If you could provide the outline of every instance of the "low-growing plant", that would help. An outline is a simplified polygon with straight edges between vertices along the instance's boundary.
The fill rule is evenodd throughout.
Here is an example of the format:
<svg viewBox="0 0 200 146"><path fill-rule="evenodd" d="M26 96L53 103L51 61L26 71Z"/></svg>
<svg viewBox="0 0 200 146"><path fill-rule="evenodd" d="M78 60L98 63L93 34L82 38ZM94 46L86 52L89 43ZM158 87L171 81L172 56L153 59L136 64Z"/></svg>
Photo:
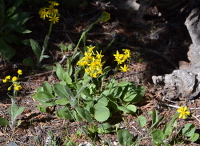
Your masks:
<svg viewBox="0 0 200 146"><path fill-rule="evenodd" d="M169 123L166 123L164 127L161 130L160 125L164 119L164 117L159 117L158 113L155 109L151 112L152 116L152 122L150 127L148 130L151 136L153 144L157 146L163 146L161 145L169 146L172 144L179 144L184 143L185 140L189 140L193 142L194 142L199 138L199 134L194 132L196 129L194 125L190 123L185 124L184 127L180 128L179 128L176 120L179 118L186 119L190 114L190 113L187 107L180 107L175 114ZM138 124L142 127L146 126L146 118L143 116L139 116L138 119Z"/></svg>
<svg viewBox="0 0 200 146"><path fill-rule="evenodd" d="M12 77L9 75L5 77L2 81L4 83L11 82L11 84L8 88L8 92L9 91L13 90L13 95L9 95L9 92L8 95L11 99L11 105L8 111L9 114L11 119L10 122L10 124L9 123L6 119L0 119L1 126L10 125L11 128L12 130L16 125L17 117L24 111L25 107L18 107L16 103L15 102L15 97L17 96L17 92L22 89L22 88L19 81L18 80L19 76L22 75L22 70L19 69L17 72L18 73L18 77L14 76ZM17 124L18 127L21 123L20 119Z"/></svg>
<svg viewBox="0 0 200 146"><path fill-rule="evenodd" d="M4 0L0 0L0 45L1 43L0 49L0 53L4 58L5 59L9 60L16 54L16 50L13 47L14 44L17 45L21 42L17 36L15 34L16 32L24 34L25 33L30 33L31 31L26 29L24 25L25 25L26 21L29 20L29 13L27 12L23 12L21 8L20 7L23 1L24 0L18 0L13 3L13 5L9 5L7 9L6 5L5 7Z"/></svg>

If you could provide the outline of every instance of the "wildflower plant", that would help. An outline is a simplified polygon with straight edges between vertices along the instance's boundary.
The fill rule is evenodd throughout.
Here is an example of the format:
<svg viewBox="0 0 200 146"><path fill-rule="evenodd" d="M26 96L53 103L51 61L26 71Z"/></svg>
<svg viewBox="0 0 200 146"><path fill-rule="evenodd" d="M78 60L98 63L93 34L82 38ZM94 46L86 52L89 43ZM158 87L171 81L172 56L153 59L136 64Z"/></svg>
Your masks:
<svg viewBox="0 0 200 146"><path fill-rule="evenodd" d="M22 85L21 87L19 80L18 82L20 75L24 74L23 73L21 69L18 69L17 74L19 75L11 77L10 75L6 76L2 81L3 83L7 83L9 82L12 84L8 87L8 91L14 90L13 91L13 95L9 95L8 93L8 95L11 99L11 105L9 109L9 114L11 117L10 125L11 129L13 129L16 123L16 120L19 115L24 111L25 107L18 107L16 103L15 102L15 97L17 96L17 92L22 89ZM19 126L21 121L18 121L17 127L18 126Z"/></svg>
<svg viewBox="0 0 200 146"><path fill-rule="evenodd" d="M115 59L114 61L116 61L118 65L117 64L117 68L119 65L120 68L118 69L122 72L128 72L126 71L130 70L126 64L125 63L127 60L128 62L131 56L130 50L128 49L122 49L123 53L121 55L117 49L116 54L112 55L116 58ZM122 65L123 63L123 67Z"/></svg>
<svg viewBox="0 0 200 146"><path fill-rule="evenodd" d="M55 1L48 1L49 5L48 7L40 8L39 12L38 13L41 19L46 20L44 19L48 19L49 22L50 20L50 24L48 33L45 37L44 42L42 48L40 46L37 42L32 39L29 40L30 46L31 46L34 53L37 57L37 64L39 65L44 58L49 58L49 56L48 55L44 55L44 53L47 48L48 42L50 38L50 33L51 35L53 25L57 23L58 23L59 19L60 19L60 15L57 8L54 8L60 4ZM32 64L32 61L28 59L25 59L24 61L26 65Z"/></svg>

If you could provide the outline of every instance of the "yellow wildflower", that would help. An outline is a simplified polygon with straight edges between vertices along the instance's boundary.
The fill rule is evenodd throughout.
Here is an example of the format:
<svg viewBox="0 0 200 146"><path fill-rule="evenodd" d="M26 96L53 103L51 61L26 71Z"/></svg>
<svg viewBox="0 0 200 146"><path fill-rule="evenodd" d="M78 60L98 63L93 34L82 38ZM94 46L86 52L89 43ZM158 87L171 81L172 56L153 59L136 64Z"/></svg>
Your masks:
<svg viewBox="0 0 200 146"><path fill-rule="evenodd" d="M17 81L18 79L15 75L12 79L13 82Z"/></svg>
<svg viewBox="0 0 200 146"><path fill-rule="evenodd" d="M52 16L53 16L58 13L58 9L55 9L54 6L50 5L48 9L49 14Z"/></svg>
<svg viewBox="0 0 200 146"><path fill-rule="evenodd" d="M187 107L185 105L184 107L182 106L176 111L179 112L179 118L186 119L188 115L189 117L190 113Z"/></svg>
<svg viewBox="0 0 200 146"><path fill-rule="evenodd" d="M20 69L18 69L17 73L20 75L22 75L22 70Z"/></svg>
<svg viewBox="0 0 200 146"><path fill-rule="evenodd" d="M121 70L123 72L128 72L126 71L130 70L127 65L124 64L124 67L122 66L121 65L119 70Z"/></svg>
<svg viewBox="0 0 200 146"><path fill-rule="evenodd" d="M6 79L2 79L2 82L5 83L8 81Z"/></svg>
<svg viewBox="0 0 200 146"><path fill-rule="evenodd" d="M12 90L11 89L11 87L8 87L8 91Z"/></svg>
<svg viewBox="0 0 200 146"><path fill-rule="evenodd" d="M60 4L55 1L47 1L53 6L58 6Z"/></svg>
<svg viewBox="0 0 200 146"><path fill-rule="evenodd" d="M11 78L10 74L9 76L6 76L5 79L7 80L11 79Z"/></svg>
<svg viewBox="0 0 200 146"><path fill-rule="evenodd" d="M39 13L40 17L40 18L45 19L47 17L49 17L49 10L48 12L46 6L45 8L41 8L38 13Z"/></svg>
<svg viewBox="0 0 200 146"><path fill-rule="evenodd" d="M53 16L49 16L50 19L48 20L54 23L52 24L54 24L59 21L59 17L56 16L56 14Z"/></svg>
<svg viewBox="0 0 200 146"><path fill-rule="evenodd" d="M107 22L110 18L110 13L104 11L102 14L100 19L105 22Z"/></svg>
<svg viewBox="0 0 200 146"><path fill-rule="evenodd" d="M15 86L14 89L18 91L22 89L21 85L17 85L19 86Z"/></svg>

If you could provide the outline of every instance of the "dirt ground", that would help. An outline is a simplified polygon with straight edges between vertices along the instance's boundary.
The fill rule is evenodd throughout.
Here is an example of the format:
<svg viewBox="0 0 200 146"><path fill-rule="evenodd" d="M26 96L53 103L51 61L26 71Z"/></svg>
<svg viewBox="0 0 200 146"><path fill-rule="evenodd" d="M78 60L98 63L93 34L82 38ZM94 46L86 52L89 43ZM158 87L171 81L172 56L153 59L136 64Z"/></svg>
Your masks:
<svg viewBox="0 0 200 146"><path fill-rule="evenodd" d="M46 53L51 57L43 60L42 65L48 66L52 66L61 61L63 56L59 46L61 43L67 45L71 43L76 44L81 34L91 23L95 21L104 10L111 14L111 19L105 23L102 22L95 25L87 35L87 45L94 45L98 44L102 48L108 45L112 39L116 39L104 54L107 59L108 65L113 65L109 58L110 52L126 48L131 50L132 55L129 66L130 70L125 73L117 73L118 80L124 78L129 81L133 81L137 85L142 85L146 87L146 92L142 101L137 106L138 110L137 114L118 115L118 119L124 118L124 120L116 120L116 124L118 123L120 129L128 129L136 140L139 135L145 138L136 142L140 145L148 146L152 145L151 139L147 127L140 128L136 120L137 116L142 115L147 118L147 123L151 123L151 117L147 114L154 109L158 110L160 116L168 117L162 122L165 124L170 121L177 109L168 105L178 106L185 105L192 109L191 113L197 117L199 116L200 97L188 102L183 98L178 98L174 100L161 100L165 90L162 85L153 85L151 77L154 75L163 75L171 72L179 66L179 61L187 61L187 54L188 48L191 43L189 35L186 28L183 24L175 23L167 23L162 17L152 16L145 16L143 20L139 21L136 20L136 14L132 12L124 10L119 10L111 5L105 7L101 7L93 2L84 7L83 5L78 5L74 7L65 9L60 6L59 9L62 16L57 24L54 25ZM51 70L24 66L22 63L24 57L31 57L34 61L36 58L30 47L22 45L16 47L18 54L10 61L2 60L0 68L1 73L0 78L2 79L8 75L14 75L18 69L22 69L24 73L20 78L23 89L19 93L16 99L18 106L25 106L25 111L17 118L23 121L20 126L12 130L9 126L5 127L0 127L0 145L4 146L10 142L14 142L20 146L41 146L48 145L49 139L52 139L51 134L53 134L53 138L58 142L57 145L64 145L65 140L73 139L74 145L83 145L87 142L94 145L102 145L102 141L109 139L112 145L120 145L117 140L116 133L102 135L98 134L98 140L93 140L83 134L77 134L77 131L88 124L87 122L75 122L67 120L62 120L55 116L55 109L50 107L50 113L41 113L36 107L38 103L33 100L32 96L38 87L42 86L44 81L48 81L51 84L59 82L53 70ZM28 28L33 32L21 37L26 38L31 38L42 44L44 38L48 31L49 21L43 21L36 12L31 12L32 18L26 23ZM7 88L10 83L2 84L1 82L0 87L1 92L0 97L0 117L10 119L8 112L11 102L7 94ZM180 127L186 123L194 123L199 132L200 126L200 122L191 116L186 120L177 120ZM183 145L200 145L198 141L195 143L186 143ZM73 51L69 52L64 53L72 56ZM64 65L66 61L61 62ZM31 10L37 10L36 8Z"/></svg>

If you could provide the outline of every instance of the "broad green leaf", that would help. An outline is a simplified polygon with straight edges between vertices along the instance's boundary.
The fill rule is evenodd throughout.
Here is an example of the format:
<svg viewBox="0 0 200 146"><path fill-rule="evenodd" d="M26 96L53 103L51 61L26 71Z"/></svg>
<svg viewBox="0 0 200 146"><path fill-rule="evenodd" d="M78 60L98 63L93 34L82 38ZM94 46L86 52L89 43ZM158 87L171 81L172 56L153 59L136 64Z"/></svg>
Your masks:
<svg viewBox="0 0 200 146"><path fill-rule="evenodd" d="M159 118L157 110L154 109L152 113L152 125L158 122L159 120Z"/></svg>
<svg viewBox="0 0 200 146"><path fill-rule="evenodd" d="M146 124L146 118L143 116L138 116L138 119L137 120L140 127L144 127Z"/></svg>
<svg viewBox="0 0 200 146"><path fill-rule="evenodd" d="M135 90L137 94L136 97L131 101L135 103L141 101L145 93L146 89L144 86L137 86L139 87L135 89Z"/></svg>
<svg viewBox="0 0 200 146"><path fill-rule="evenodd" d="M100 98L94 106L95 109L99 109L98 108L103 106L104 107L108 105L108 101L106 97L101 97L103 98Z"/></svg>
<svg viewBox="0 0 200 146"><path fill-rule="evenodd" d="M52 93L52 88L50 84L46 81L45 81L43 86L44 92Z"/></svg>
<svg viewBox="0 0 200 146"><path fill-rule="evenodd" d="M62 108L56 111L56 115L60 118L63 119L67 119L72 120L73 118L71 114L71 112L68 107L63 107L65 108Z"/></svg>
<svg viewBox="0 0 200 146"><path fill-rule="evenodd" d="M98 107L100 108L96 109L95 110L94 116L97 121L102 122L106 121L110 116L110 110L106 107Z"/></svg>
<svg viewBox="0 0 200 146"><path fill-rule="evenodd" d="M9 125L9 121L7 119L1 118L0 119L0 125L3 126Z"/></svg>
<svg viewBox="0 0 200 146"><path fill-rule="evenodd" d="M63 98L55 100L55 103L61 105L65 105L69 104L69 100L66 98Z"/></svg>
<svg viewBox="0 0 200 146"><path fill-rule="evenodd" d="M123 129L118 131L117 132L117 138L119 142L122 146L130 146L133 138L132 134L130 134L130 133L127 129Z"/></svg>
<svg viewBox="0 0 200 146"><path fill-rule="evenodd" d="M89 112L86 110L82 108L77 106L76 108L75 108L77 112L81 117L89 122L93 122L93 121Z"/></svg>
<svg viewBox="0 0 200 146"><path fill-rule="evenodd" d="M137 93L135 92L127 92L124 97L123 99L125 102L129 102L135 100L135 99L137 95Z"/></svg>
<svg viewBox="0 0 200 146"><path fill-rule="evenodd" d="M68 72L65 72L63 75L63 79L68 85L72 84L72 80Z"/></svg>
<svg viewBox="0 0 200 146"><path fill-rule="evenodd" d="M164 137L163 131L162 131L158 129L153 129L151 134L152 136L153 143L158 144L159 144L163 143Z"/></svg>
<svg viewBox="0 0 200 146"><path fill-rule="evenodd" d="M53 106L57 103L54 102L54 98L55 98L52 94L44 92L45 91L40 91L36 93L33 97L36 101L40 102L42 105L47 106Z"/></svg>
<svg viewBox="0 0 200 146"><path fill-rule="evenodd" d="M137 109L138 108L134 105L128 105L126 108L132 112L134 112L135 113Z"/></svg>
<svg viewBox="0 0 200 146"><path fill-rule="evenodd" d="M194 134L190 136L189 140L193 142L197 141L199 138L199 134L198 133L194 133Z"/></svg>
<svg viewBox="0 0 200 146"><path fill-rule="evenodd" d="M53 86L53 89L54 91L59 97L64 98L68 98L69 100L69 96L72 94L73 95L70 90L69 88L68 90L68 87L59 83L55 83Z"/></svg>
<svg viewBox="0 0 200 146"><path fill-rule="evenodd" d="M190 123L186 123L188 124L185 124L183 129L182 130L182 134L189 137L193 135L194 134L196 129L194 125L195 124Z"/></svg>
<svg viewBox="0 0 200 146"><path fill-rule="evenodd" d="M30 40L31 47L34 53L37 57L40 57L41 55L41 47L40 46L35 40L31 39Z"/></svg>
<svg viewBox="0 0 200 146"><path fill-rule="evenodd" d="M63 76L65 72L65 71L62 66L58 63L56 63L56 74L57 76L60 80L64 80Z"/></svg>

